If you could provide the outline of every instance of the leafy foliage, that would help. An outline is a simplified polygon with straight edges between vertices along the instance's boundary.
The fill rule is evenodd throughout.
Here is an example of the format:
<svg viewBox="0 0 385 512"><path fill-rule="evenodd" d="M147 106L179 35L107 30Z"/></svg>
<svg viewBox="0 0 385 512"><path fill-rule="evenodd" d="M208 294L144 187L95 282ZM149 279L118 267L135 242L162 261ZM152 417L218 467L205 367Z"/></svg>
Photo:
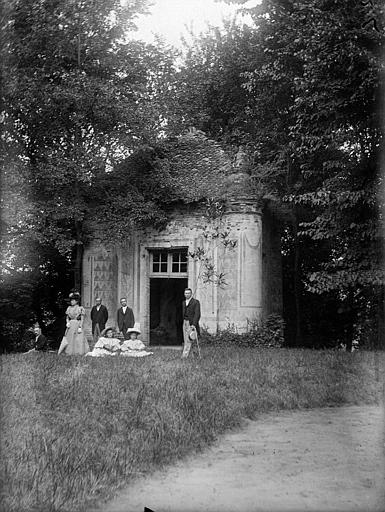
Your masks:
<svg viewBox="0 0 385 512"><path fill-rule="evenodd" d="M1 142L3 168L2 227L5 242L2 257L9 267L3 281L12 292L20 274L32 286L19 304L31 304L37 300L33 290L43 282L50 286L46 269L54 267L53 275L65 275L63 287L67 293L72 277L78 287L82 250L97 220L101 241L122 241L129 226L163 226L172 207L219 199L226 190L230 154L236 167L240 153L244 154L242 171L249 174L257 196L275 209L281 221L285 272L285 320L293 342L301 344L320 322L334 317L332 309L345 311L342 332L330 327L322 337L354 339L366 323L384 325L383 311L382 224L378 192L382 187L380 152L382 142L380 72L384 70L381 60L384 45L383 6L379 1L371 2L370 13L363 2L324 0L266 0L247 11L254 21L252 28L228 22L223 32L213 28L186 48L183 64L176 72L172 62L176 54L161 44L153 46L130 40L126 30L134 30L135 17L146 10L146 0L135 0L124 5L118 0L87 2L35 0L28 2L2 0L2 96L4 132ZM180 135L193 125L199 130ZM376 25L365 23L373 16ZM34 251L41 253L37 264ZM319 319L319 309L326 315Z"/></svg>
<svg viewBox="0 0 385 512"><path fill-rule="evenodd" d="M284 329L285 323L283 319L280 315L273 314L267 316L265 319L249 321L246 333L239 333L234 325L229 324L226 328L219 331L214 336L205 331L203 334L203 341L209 345L220 346L229 346L234 345L240 347L269 348L278 348L284 346Z"/></svg>
<svg viewBox="0 0 385 512"><path fill-rule="evenodd" d="M160 229L165 225L171 212L177 207L184 209L192 203L206 205L208 200L213 204L222 200L226 184L225 178L231 167L229 159L219 144L211 140L199 131L190 130L178 137L165 139L149 146L143 146L116 166L110 173L101 175L96 183L94 199L96 203L97 221L89 222L89 230L104 242L119 242L127 237L132 228L150 226Z"/></svg>
<svg viewBox="0 0 385 512"><path fill-rule="evenodd" d="M149 136L155 137L158 113L149 109L157 79L172 62L172 55L138 41L126 40L126 30L134 28L134 18L145 10L146 0L137 0L123 5L119 0L72 2L35 0L28 3L15 1L4 7L4 35L2 53L5 61L2 94L6 132L3 142L7 155L13 150L17 157L18 165L24 165L28 177L24 197L34 214L31 228L42 244L54 244L61 254L77 253L86 240L86 235L83 231L83 222L91 210L94 180Z"/></svg>
<svg viewBox="0 0 385 512"><path fill-rule="evenodd" d="M303 337L301 331L316 321L308 308L313 293L324 294L315 301L337 300L337 308L349 309L351 325L362 321L361 315L378 316L383 295L382 242L378 191L382 186L380 167L380 150L382 135L380 112L380 85L381 57L384 44L383 5L374 1L371 12L361 3L352 6L351 2L265 0L259 6L247 9L254 22L254 27L240 27L230 23L224 33L213 30L195 41L189 50L180 76L182 94L186 107L186 124L189 118L212 136L233 148L241 146L249 156L246 168L280 216L282 222L285 265L285 305L289 328L299 343ZM376 21L376 27L363 23L369 13ZM345 334L350 339L355 328L349 327Z"/></svg>
<svg viewBox="0 0 385 512"><path fill-rule="evenodd" d="M198 268L195 286L193 290L194 295L200 281L205 284L211 283L219 287L224 287L227 285L226 278L226 273L222 272L215 264L214 254L219 248L223 251L232 250L237 246L237 240L231 238L231 229L223 222L223 214L225 210L225 201L211 197L206 200L204 217L206 222L202 229L201 233L205 243L203 246L198 246L195 251L189 252L189 256L193 261L198 262L197 268Z"/></svg>
<svg viewBox="0 0 385 512"><path fill-rule="evenodd" d="M37 319L44 324L52 321L62 303L62 294L67 295L73 285L80 287L82 251L90 233L85 221L102 211L111 225L120 222L125 214L130 214L132 225L154 220L153 203L145 204L140 193L128 187L118 207L110 207L113 200L100 191L101 178L118 162L144 142L156 138L161 126L158 103L153 100L155 92L159 92L163 78L172 71L173 53L162 46L155 47L127 38L127 31L135 29L134 18L146 10L146 0L136 0L124 4L117 0L78 1L48 0L18 1L9 2L1 0L1 53L3 62L1 95L4 130L1 140L3 175L1 202L3 243L2 260L7 267L2 279L4 294L1 301L5 314L19 318L16 309L20 308L24 324ZM28 294L18 287L20 281L28 284ZM6 296L11 296L16 308L9 308Z"/></svg>

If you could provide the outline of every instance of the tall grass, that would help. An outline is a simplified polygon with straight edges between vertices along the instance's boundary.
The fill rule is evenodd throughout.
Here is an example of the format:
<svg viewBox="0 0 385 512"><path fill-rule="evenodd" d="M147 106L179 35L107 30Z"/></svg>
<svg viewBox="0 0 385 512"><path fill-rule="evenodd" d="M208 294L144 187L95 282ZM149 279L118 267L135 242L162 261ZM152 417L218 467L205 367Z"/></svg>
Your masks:
<svg viewBox="0 0 385 512"><path fill-rule="evenodd" d="M241 423L243 417L256 418L261 413L273 410L315 407L345 404L378 403L382 398L385 355L377 353L318 352L301 350L258 350L229 347L219 350L205 348L202 360L181 361L178 351L161 351L151 358L144 359L60 357L53 354L10 355L1 357L1 443L2 511L77 511L88 503L107 496L132 479L208 444L220 433Z"/></svg>

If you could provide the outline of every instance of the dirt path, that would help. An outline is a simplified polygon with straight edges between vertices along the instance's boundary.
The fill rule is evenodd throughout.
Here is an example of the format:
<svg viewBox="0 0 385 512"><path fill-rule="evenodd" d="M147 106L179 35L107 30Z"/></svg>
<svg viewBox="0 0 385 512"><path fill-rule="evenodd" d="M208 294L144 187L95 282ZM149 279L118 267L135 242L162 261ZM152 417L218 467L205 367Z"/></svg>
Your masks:
<svg viewBox="0 0 385 512"><path fill-rule="evenodd" d="M156 512L179 512L314 511L385 511L385 489L384 410L373 406L352 406L337 408L330 408L265 415L257 421L248 421L243 429L220 437L216 444L199 455L190 457L167 470L137 481L114 500L98 509L107 512L142 512L145 506Z"/></svg>

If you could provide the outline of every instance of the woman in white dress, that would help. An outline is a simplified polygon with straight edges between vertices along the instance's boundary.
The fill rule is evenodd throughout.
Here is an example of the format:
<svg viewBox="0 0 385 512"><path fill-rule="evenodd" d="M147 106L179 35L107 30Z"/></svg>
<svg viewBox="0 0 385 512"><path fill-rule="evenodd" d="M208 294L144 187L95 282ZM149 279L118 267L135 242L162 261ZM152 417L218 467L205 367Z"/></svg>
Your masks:
<svg viewBox="0 0 385 512"><path fill-rule="evenodd" d="M66 311L66 329L64 337L59 348L58 354L63 353L69 355L85 355L89 350L89 346L83 331L83 325L85 314L85 310L80 304L80 295L77 293L71 293L69 297L70 299L70 304Z"/></svg>
<svg viewBox="0 0 385 512"><path fill-rule="evenodd" d="M112 327L108 327L102 331L101 335L95 345L92 351L87 353L86 356L98 357L111 355L113 356L119 354L120 350L120 342L118 338L114 338L115 331Z"/></svg>
<svg viewBox="0 0 385 512"><path fill-rule="evenodd" d="M138 339L138 335L141 333L139 328L136 323L133 328L127 328L127 334L131 337L122 343L120 347L122 356L137 357L142 357L147 356L153 354L153 352L149 352L145 350L145 345L142 341Z"/></svg>

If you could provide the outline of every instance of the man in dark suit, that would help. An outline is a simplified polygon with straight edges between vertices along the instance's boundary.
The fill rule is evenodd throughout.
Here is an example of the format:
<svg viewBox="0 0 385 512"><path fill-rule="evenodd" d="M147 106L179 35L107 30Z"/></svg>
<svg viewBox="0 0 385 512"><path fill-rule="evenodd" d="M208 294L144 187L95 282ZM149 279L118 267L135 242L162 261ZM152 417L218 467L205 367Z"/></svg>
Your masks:
<svg viewBox="0 0 385 512"><path fill-rule="evenodd" d="M105 328L106 323L108 319L108 311L106 307L102 305L102 301L99 297L95 299L95 306L93 306L90 313L92 324L92 330L93 338L94 342L97 342L100 336L100 334Z"/></svg>
<svg viewBox="0 0 385 512"><path fill-rule="evenodd" d="M35 335L35 338L34 347L26 353L32 352L39 351L44 351L48 350L48 342L46 337L42 334L40 326L37 322L33 327L33 331Z"/></svg>
<svg viewBox="0 0 385 512"><path fill-rule="evenodd" d="M184 292L185 299L182 304L183 326L183 330L184 346L182 356L182 358L187 358L190 352L192 344L192 340L190 338L190 334L192 330L192 327L195 327L198 335L200 334L199 322L201 314L200 309L200 302L192 297L192 291L190 288L186 288Z"/></svg>
<svg viewBox="0 0 385 512"><path fill-rule="evenodd" d="M117 315L117 319L118 329L122 332L124 339L129 339L129 334L127 334L127 329L133 327L135 322L134 315L132 309L127 306L127 302L126 298L122 298L120 301L121 306L118 310Z"/></svg>

